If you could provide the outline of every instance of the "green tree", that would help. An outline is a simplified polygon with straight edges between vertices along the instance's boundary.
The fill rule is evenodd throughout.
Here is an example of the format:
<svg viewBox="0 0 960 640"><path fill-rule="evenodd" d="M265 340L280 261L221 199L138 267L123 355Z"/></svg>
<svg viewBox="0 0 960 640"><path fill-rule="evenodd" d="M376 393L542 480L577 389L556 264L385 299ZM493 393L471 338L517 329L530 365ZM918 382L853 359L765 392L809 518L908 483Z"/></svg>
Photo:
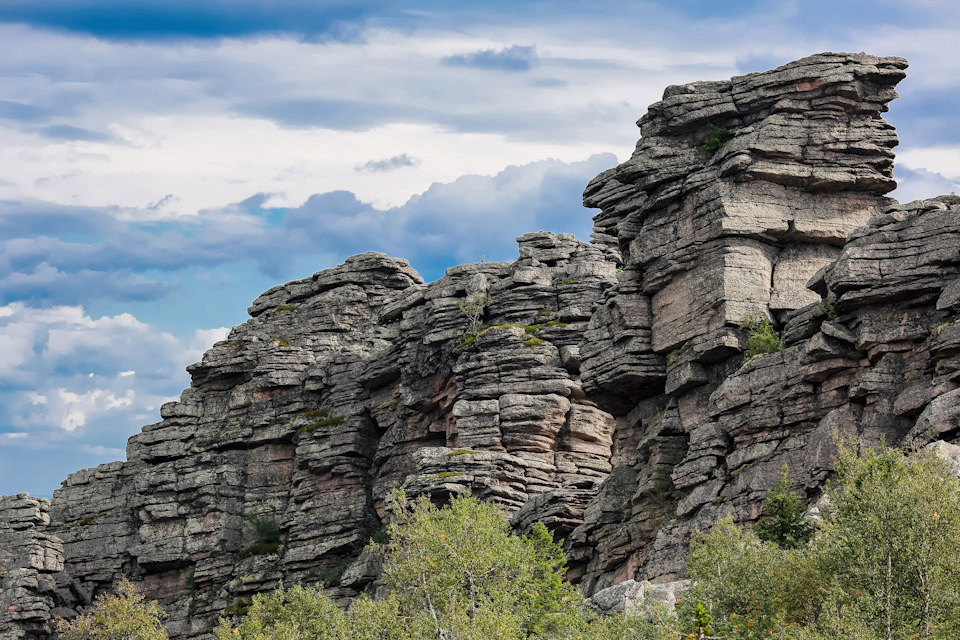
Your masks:
<svg viewBox="0 0 960 640"><path fill-rule="evenodd" d="M765 638L775 631L779 632L810 622L815 615L819 591L817 568L805 549L783 549L771 542L763 542L753 530L740 527L728 518L717 523L706 534L696 534L692 539L687 561L687 573L694 583L693 589L682 597L678 612L682 630L695 636L701 631L707 636L738 638Z"/></svg>
<svg viewBox="0 0 960 640"><path fill-rule="evenodd" d="M832 610L858 611L863 620L880 637L958 638L960 634L960 559L956 551L960 545L960 488L944 462L930 453L919 452L908 455L896 450L872 451L859 458L850 446L840 448L837 483L828 492L834 508L826 513L821 550L823 564L840 587Z"/></svg>
<svg viewBox="0 0 960 640"><path fill-rule="evenodd" d="M146 601L144 597L132 583L123 577L118 584L116 594L107 594L99 596L95 601L93 610L70 621L59 619L57 630L64 640L166 640L168 636L161 622L162 618L166 616L153 601Z"/></svg>
<svg viewBox="0 0 960 640"><path fill-rule="evenodd" d="M785 464L775 485L764 502L763 507L765 517L754 526L754 530L761 541L776 543L780 548L795 549L804 546L810 541L814 528L807 515L807 506L805 501L800 495L790 491L789 467Z"/></svg>
<svg viewBox="0 0 960 640"><path fill-rule="evenodd" d="M828 640L837 638L946 640L960 637L960 530L960 487L943 462L931 454L894 451L873 451L860 458L850 446L840 445L837 478L828 488L823 520L811 543L804 545L781 545L779 534L762 541L755 530L745 530L725 519L706 533L693 536L686 569L696 584L679 608L681 626L690 633L696 630L696 606L702 603L712 618L714 635L735 638L779 637ZM775 532L782 530L773 523L768 526ZM787 535L781 538L791 542L795 536ZM793 506L783 511L798 512Z"/></svg>
<svg viewBox="0 0 960 640"><path fill-rule="evenodd" d="M460 301L459 306L462 313L467 317L468 323L468 337L476 337L479 332L485 312L486 308L492 303L492 299L486 291L476 291Z"/></svg>
<svg viewBox="0 0 960 640"><path fill-rule="evenodd" d="M390 591L387 598L375 601L362 596L343 611L317 588L291 587L255 596L246 617L235 626L223 619L215 635L217 640L347 640L525 640L530 639L625 640L629 638L653 638L649 621L613 616L601 620L587 610L579 593L563 579L566 562L561 546L541 522L535 525L529 536L513 535L503 512L495 505L467 496L454 497L448 506L439 509L424 497L409 503L402 492L392 497L393 522L386 528L390 538L384 549L383 581Z"/></svg>
<svg viewBox="0 0 960 640"><path fill-rule="evenodd" d="M409 504L401 492L394 503L395 518L388 528L392 541L387 545L383 580L397 598L401 615L426 617L435 638L522 638L563 637L585 624L582 599L577 591L562 579L566 562L561 546L543 524L537 523L529 537L512 535L505 516L498 507L469 496L454 497L447 508L436 508L425 496Z"/></svg>
<svg viewBox="0 0 960 640"><path fill-rule="evenodd" d="M784 349L784 336L782 332L776 332L770 320L766 318L762 318L756 314L745 314L741 320L741 325L747 335L747 343L744 355L746 362L760 355L779 352Z"/></svg>

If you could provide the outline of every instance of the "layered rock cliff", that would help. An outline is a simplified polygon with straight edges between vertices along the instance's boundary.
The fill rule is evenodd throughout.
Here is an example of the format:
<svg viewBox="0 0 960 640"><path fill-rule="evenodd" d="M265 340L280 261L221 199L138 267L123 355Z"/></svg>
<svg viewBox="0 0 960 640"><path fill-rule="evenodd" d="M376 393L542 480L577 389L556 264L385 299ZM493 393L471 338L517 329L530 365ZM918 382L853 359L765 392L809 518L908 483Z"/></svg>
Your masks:
<svg viewBox="0 0 960 640"><path fill-rule="evenodd" d="M503 504L520 530L541 519L566 540L572 577L590 594L632 578L666 582L681 576L688 533L727 515L751 522L782 465L788 463L795 486L814 501L831 469L835 432L860 438L864 444L960 439L960 200L948 197L901 205L890 199L895 131L881 117L907 62L856 54L819 54L761 74L670 88L640 121L642 137L632 158L589 183L583 201L596 209L593 244L544 232L521 236L517 261L456 266L428 285L404 261L373 253L352 257L339 267L266 291L249 309L251 318L189 368L192 386L128 443L127 460L71 474L49 504L24 495L0 500L0 637L46 637L53 617L81 609L126 574L171 612L169 627L175 638L202 634L221 616L242 611L252 594L286 583L324 581L344 599L370 587L377 569L362 548L383 524L385 495L395 487L436 499L467 490ZM744 316L768 318L786 333L786 349L744 362ZM480 333L471 337L460 301L485 292L489 297Z"/></svg>

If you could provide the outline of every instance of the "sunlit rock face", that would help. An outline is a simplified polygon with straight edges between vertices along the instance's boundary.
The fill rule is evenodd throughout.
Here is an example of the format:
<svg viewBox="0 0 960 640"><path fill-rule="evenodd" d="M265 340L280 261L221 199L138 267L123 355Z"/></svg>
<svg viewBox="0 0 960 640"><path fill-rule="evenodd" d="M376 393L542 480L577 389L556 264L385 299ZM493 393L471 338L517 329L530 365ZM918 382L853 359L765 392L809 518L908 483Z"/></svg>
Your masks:
<svg viewBox="0 0 960 640"><path fill-rule="evenodd" d="M192 386L128 443L127 460L71 474L49 504L25 495L0 499L0 638L50 637L54 617L78 612L127 575L170 612L168 627L175 639L207 634L219 616L243 610L252 594L284 584L326 582L341 600L375 588L377 558L361 551L387 519L386 496L396 488L440 502L465 490L502 504L518 531L541 519L566 541L571 577L589 594L621 583L668 582L682 577L686 539L723 516L750 523L783 465L788 463L794 488L815 499L832 468L835 432L861 438L866 443L960 439L960 200L947 197L900 205L882 195L892 189L893 129L881 117L907 62L858 54L820 54L765 73L669 88L640 122L642 136L632 159L592 180L583 201L598 210L592 244L542 231L521 236L517 261L454 266L438 281L426 284L405 260L369 253L265 293L249 307L250 318L190 367ZM744 362L744 315L771 319L785 334L785 349ZM480 333L471 334L461 302L487 294Z"/></svg>

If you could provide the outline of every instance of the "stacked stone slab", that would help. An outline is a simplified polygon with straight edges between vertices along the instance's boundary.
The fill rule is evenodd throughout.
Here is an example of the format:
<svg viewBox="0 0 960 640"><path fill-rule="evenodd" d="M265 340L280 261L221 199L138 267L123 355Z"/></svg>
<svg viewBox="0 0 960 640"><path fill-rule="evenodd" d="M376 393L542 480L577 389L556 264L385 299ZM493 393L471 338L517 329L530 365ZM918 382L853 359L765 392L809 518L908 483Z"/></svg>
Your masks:
<svg viewBox="0 0 960 640"><path fill-rule="evenodd" d="M741 365L745 334L739 329L749 315L779 324L795 310L821 301L805 284L821 268L837 259L848 234L884 209L890 200L881 195L893 189L891 149L898 143L894 129L880 117L905 74L906 60L857 54L819 54L770 71L719 81L669 87L639 122L643 134L631 159L597 176L585 189L584 204L602 209L595 219L594 240L619 253L624 263L617 286L611 288L583 338L582 384L587 393L617 417L618 431L630 434L614 463L631 495L620 496L623 509L598 510L572 537L574 556L591 589L634 577L668 579L683 566L675 544L656 556L678 555L673 565L649 559L660 525L677 517L696 518L697 507L716 498L723 484L718 475L730 448L729 435L711 426L712 392ZM619 502L613 494L600 501L607 506Z"/></svg>
<svg viewBox="0 0 960 640"><path fill-rule="evenodd" d="M61 541L48 533L50 500L32 497L24 493L12 496L0 496L0 606L0 639L11 640L49 637L55 629L55 616L73 613L61 607L65 599L73 600L69 593L70 585L66 585Z"/></svg>
<svg viewBox="0 0 960 640"><path fill-rule="evenodd" d="M387 497L396 488L440 502L464 490L501 504L519 531L540 519L566 540L572 578L616 609L642 596L672 598L689 534L729 514L740 523L753 522L776 475L788 463L794 487L815 502L831 469L836 433L871 443L960 441L960 199L945 197L902 205L882 196L892 188L893 129L880 118L907 63L859 54L820 54L771 71L730 80L671 87L640 122L643 135L631 160L598 176L586 189L585 204L598 207L592 245L542 231L521 236L517 261L460 265L428 285L404 261L372 252L266 292L249 307L250 318L189 368L192 386L128 443L126 460L71 474L49 503L23 495L0 499L0 632L3 638L50 637L53 617L83 611L122 576L130 577L171 613L168 627L175 639L205 635L219 617L243 613L253 594L284 584L326 582L332 596L346 600L376 585L377 557L363 548L388 519ZM771 319L786 335L786 349L744 362L744 314ZM486 293L481 330L472 333L461 302Z"/></svg>

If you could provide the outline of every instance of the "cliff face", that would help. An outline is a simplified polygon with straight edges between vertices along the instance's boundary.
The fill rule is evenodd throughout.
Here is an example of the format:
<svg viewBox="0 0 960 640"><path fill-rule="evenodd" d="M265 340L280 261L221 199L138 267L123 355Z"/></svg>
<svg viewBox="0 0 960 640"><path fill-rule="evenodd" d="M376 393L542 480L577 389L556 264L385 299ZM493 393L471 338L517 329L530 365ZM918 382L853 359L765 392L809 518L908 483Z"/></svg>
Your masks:
<svg viewBox="0 0 960 640"><path fill-rule="evenodd" d="M171 612L170 630L177 638L205 632L222 614L241 610L251 594L291 582L334 582L333 595L349 597L370 586L377 569L361 549L382 524L384 496L394 487L440 499L466 490L503 504L520 530L541 519L566 539L572 576L589 594L631 578L669 581L681 573L688 533L729 514L744 523L756 518L766 492L786 462L796 487L814 501L830 471L834 432L860 437L866 443L960 439L960 200L942 198L901 205L889 199L895 132L881 117L907 62L858 54L819 54L766 73L670 88L641 121L642 137L631 160L600 175L587 186L584 203L597 209L593 244L543 232L521 236L517 262L459 265L428 285L402 260L366 253L306 279L270 289L249 307L251 318L189 368L193 385L128 443L127 460L72 474L49 504L23 495L0 500L0 638L49 635L51 615L68 615L127 574ZM786 349L744 363L744 314L769 318L786 330ZM471 341L460 301L483 291L489 295L482 332Z"/></svg>

